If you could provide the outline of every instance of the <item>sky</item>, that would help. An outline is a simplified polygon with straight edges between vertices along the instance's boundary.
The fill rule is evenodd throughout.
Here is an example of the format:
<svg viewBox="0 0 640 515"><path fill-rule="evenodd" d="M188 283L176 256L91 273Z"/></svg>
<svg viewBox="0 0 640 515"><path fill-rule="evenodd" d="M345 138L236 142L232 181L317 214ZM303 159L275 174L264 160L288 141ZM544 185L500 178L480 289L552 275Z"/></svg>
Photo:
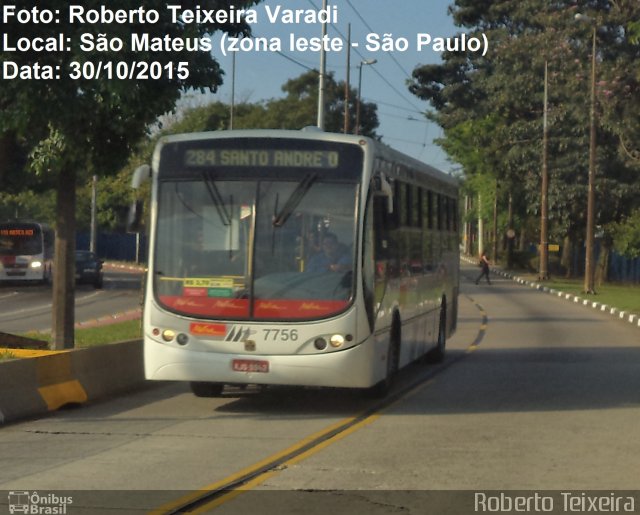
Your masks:
<svg viewBox="0 0 640 515"><path fill-rule="evenodd" d="M327 27L327 35L337 46L342 42L343 49L326 52L327 73L333 72L336 81L345 81L347 72L347 58L346 41L349 24L351 29L350 85L357 90L360 64L364 60L376 59L376 64L362 65L362 99L378 105L379 126L377 132L384 142L400 151L447 172L457 167L433 141L441 135L439 127L427 121L422 113L430 108L429 104L409 93L406 82L415 66L440 62L440 53L430 43L418 49L418 34L430 35L431 39L451 37L459 31L446 11L452 0L327 0L332 17ZM255 7L257 20L251 24L254 37L278 38L281 50L277 53L277 42L267 51L245 50L236 53L235 81L232 80L232 51L223 56L219 35L214 40L214 55L225 71L225 82L216 95L217 100L230 103L233 83L236 102L256 102L283 96L281 86L289 79L297 77L310 69L319 69L321 51L298 51L290 49L291 33L296 39L322 36L322 24L318 22L287 23L287 19L269 20L266 8L283 13L286 9L316 11L322 8L323 0L266 0ZM397 42L400 49L385 52L382 47L383 37L390 34L394 38L406 38ZM366 48L369 33L378 34L379 49Z"/></svg>

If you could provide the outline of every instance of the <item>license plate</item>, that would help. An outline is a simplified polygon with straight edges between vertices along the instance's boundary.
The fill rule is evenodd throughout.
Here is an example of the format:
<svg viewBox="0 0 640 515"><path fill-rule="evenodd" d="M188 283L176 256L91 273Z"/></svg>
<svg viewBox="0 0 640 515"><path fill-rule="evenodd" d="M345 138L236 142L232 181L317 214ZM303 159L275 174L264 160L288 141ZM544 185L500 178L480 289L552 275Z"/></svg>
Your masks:
<svg viewBox="0 0 640 515"><path fill-rule="evenodd" d="M269 373L269 361L259 360L235 359L232 362L232 370L240 372L246 372Z"/></svg>

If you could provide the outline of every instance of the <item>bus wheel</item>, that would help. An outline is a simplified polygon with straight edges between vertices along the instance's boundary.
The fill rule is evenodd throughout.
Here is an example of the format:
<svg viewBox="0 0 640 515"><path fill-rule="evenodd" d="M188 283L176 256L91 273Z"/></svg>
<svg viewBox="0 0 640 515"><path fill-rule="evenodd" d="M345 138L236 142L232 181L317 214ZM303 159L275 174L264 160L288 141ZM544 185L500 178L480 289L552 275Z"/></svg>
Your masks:
<svg viewBox="0 0 640 515"><path fill-rule="evenodd" d="M387 362L386 375L384 379L373 386L366 391L368 397L375 398L384 398L390 391L392 387L399 369L400 347L401 338L399 321L396 317L391 333L388 351Z"/></svg>
<svg viewBox="0 0 640 515"><path fill-rule="evenodd" d="M190 385L192 391L195 396L208 398L221 396L222 392L223 392L224 384L220 383L204 382L191 382Z"/></svg>
<svg viewBox="0 0 640 515"><path fill-rule="evenodd" d="M427 353L426 360L429 363L439 363L443 361L445 356L446 340L446 327L447 323L446 308L446 304L443 300L443 304L440 312L437 344L435 348Z"/></svg>

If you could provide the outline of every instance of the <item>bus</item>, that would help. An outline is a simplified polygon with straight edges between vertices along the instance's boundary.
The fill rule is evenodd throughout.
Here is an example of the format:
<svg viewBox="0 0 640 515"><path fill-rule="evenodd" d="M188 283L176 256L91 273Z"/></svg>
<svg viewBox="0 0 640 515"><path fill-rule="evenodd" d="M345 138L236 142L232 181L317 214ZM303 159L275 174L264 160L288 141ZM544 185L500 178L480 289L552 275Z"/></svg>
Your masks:
<svg viewBox="0 0 640 515"><path fill-rule="evenodd" d="M0 223L0 281L22 281L50 283L52 276L55 235L54 230L45 224L37 222L25 221L8 221Z"/></svg>
<svg viewBox="0 0 640 515"><path fill-rule="evenodd" d="M458 190L456 179L374 140L360 136L325 133L317 129L297 131L269 130L221 131L167 136L157 143L151 166L143 165L134 174L132 185L137 189L145 177L152 179L149 229L149 257L143 317L145 375L147 379L186 381L197 396L219 396L225 385L287 385L356 388L385 396L399 369L422 357L436 362L444 357L446 339L456 328L459 281Z"/></svg>

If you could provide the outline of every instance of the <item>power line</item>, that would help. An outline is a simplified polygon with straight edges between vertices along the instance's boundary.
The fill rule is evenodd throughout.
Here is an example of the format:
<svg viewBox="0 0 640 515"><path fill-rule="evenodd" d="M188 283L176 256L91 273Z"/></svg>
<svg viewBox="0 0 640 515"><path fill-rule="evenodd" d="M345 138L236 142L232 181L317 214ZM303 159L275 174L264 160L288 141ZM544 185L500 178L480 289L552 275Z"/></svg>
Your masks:
<svg viewBox="0 0 640 515"><path fill-rule="evenodd" d="M372 101L379 105L382 105L405 111L423 116L427 114L423 111L415 109L411 109L386 102L378 100L372 99L370 100Z"/></svg>
<svg viewBox="0 0 640 515"><path fill-rule="evenodd" d="M416 111L420 110L401 92L385 77L372 66L374 71L394 92ZM352 4L351 0L346 0L347 3L368 30L373 33L375 32L361 14ZM393 54L389 52L387 54L409 80L411 77L398 61Z"/></svg>
<svg viewBox="0 0 640 515"><path fill-rule="evenodd" d="M420 123L429 123L429 120L425 119L423 120L400 114L395 114L397 113L392 114L387 112L378 111L377 110L378 114L388 117L400 119L407 121L419 122Z"/></svg>
<svg viewBox="0 0 640 515"><path fill-rule="evenodd" d="M372 65L373 72L386 84L416 112L420 112L420 110L400 91L384 76ZM350 0L346 0L348 4L367 29L371 32L375 32L359 12L353 5ZM412 78L409 73L405 70L392 53L386 53L394 62L408 79ZM342 40L345 43L347 39L342 33L332 22L331 26ZM364 61L365 57L357 47L354 50L359 57ZM319 10L318 8L312 0L306 0L314 9Z"/></svg>
<svg viewBox="0 0 640 515"><path fill-rule="evenodd" d="M354 7L350 0L346 0L347 3L355 13L365 26L371 33L375 32L366 21L362 16L358 10ZM411 77L410 75L397 60L393 54L389 52L389 56L409 80Z"/></svg>

